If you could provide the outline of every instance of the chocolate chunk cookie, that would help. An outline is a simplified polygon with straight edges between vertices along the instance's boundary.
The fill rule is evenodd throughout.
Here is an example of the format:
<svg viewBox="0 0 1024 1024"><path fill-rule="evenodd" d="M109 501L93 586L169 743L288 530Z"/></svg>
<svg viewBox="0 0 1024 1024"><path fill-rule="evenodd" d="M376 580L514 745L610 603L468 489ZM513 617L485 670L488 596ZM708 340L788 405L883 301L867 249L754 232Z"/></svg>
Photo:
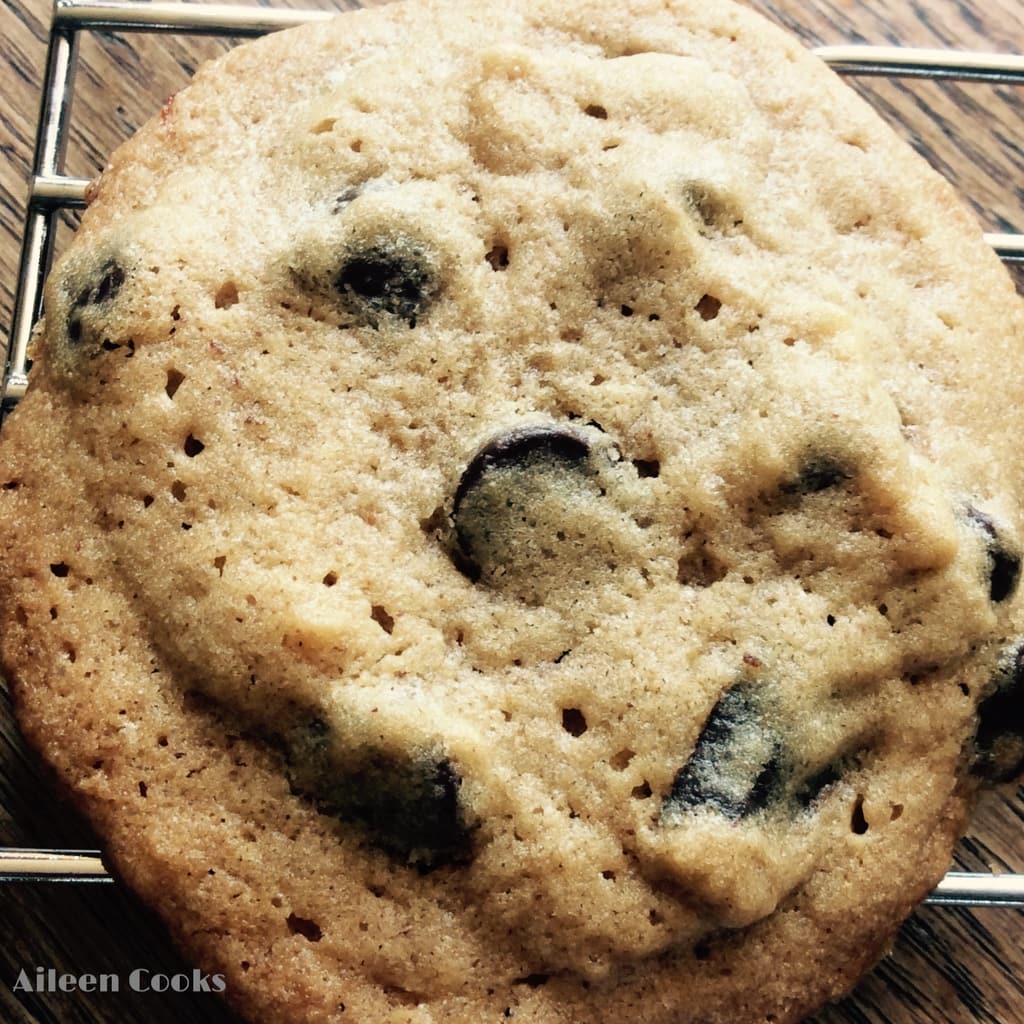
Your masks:
<svg viewBox="0 0 1024 1024"><path fill-rule="evenodd" d="M945 870L981 786L1015 778L1024 766L1022 540L1024 310L1001 266L948 188L818 61L765 22L723 0L567 4L553 0L412 0L258 40L210 66L109 163L75 239L50 276L28 393L0 435L0 650L25 733L105 839L115 871L160 913L179 941L248 1019L373 1024L636 1021L652 1024L792 1023L851 987Z"/></svg>

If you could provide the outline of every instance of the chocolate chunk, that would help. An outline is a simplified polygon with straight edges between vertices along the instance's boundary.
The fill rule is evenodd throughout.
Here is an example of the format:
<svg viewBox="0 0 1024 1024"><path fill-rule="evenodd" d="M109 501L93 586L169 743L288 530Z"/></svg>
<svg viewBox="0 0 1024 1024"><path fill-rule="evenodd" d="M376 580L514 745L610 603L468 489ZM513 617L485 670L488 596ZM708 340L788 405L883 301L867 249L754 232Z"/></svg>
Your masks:
<svg viewBox="0 0 1024 1024"><path fill-rule="evenodd" d="M821 456L812 459L803 466L797 478L780 485L779 489L782 494L796 496L817 493L838 485L850 478L851 474L838 463L827 456Z"/></svg>
<svg viewBox="0 0 1024 1024"><path fill-rule="evenodd" d="M346 304L370 326L376 328L382 316L395 317L413 327L437 292L437 282L429 267L425 251L416 242L405 242L392 244L378 244L347 256L335 280L335 288Z"/></svg>
<svg viewBox="0 0 1024 1024"><path fill-rule="evenodd" d="M508 539L517 524L534 521L531 506L552 481L568 474L587 474L590 446L583 436L556 426L529 426L510 431L484 445L467 466L456 490L452 513L455 529L455 548L451 555L458 569L475 583L482 578L497 579L509 569L509 563L528 560L528 552L517 551ZM555 534L556 530L534 523L538 535ZM554 537L538 536L538 542L556 543Z"/></svg>
<svg viewBox="0 0 1024 1024"><path fill-rule="evenodd" d="M537 459L563 462L571 467L584 463L589 455L589 446L585 439L576 434L558 427L544 425L516 429L488 443L474 457L462 475L454 499L454 513L457 517L461 505L469 492L476 487L487 473L503 467L521 467Z"/></svg>
<svg viewBox="0 0 1024 1024"><path fill-rule="evenodd" d="M477 581L493 560L495 550L501 546L500 539L505 519L524 519L524 503L530 499L528 476L539 473L585 473L590 452L587 440L578 434L555 425L541 425L516 428L488 443L473 457L461 476L453 501L453 517L457 550L452 553L457 567L472 580ZM507 480L499 493L489 494L489 488L501 475ZM540 475L534 483L543 482ZM508 479L510 474L515 474L516 479Z"/></svg>
<svg viewBox="0 0 1024 1024"><path fill-rule="evenodd" d="M1018 551L1010 547L1001 536L992 517L971 506L967 506L967 517L984 537L988 564L989 595L992 602L999 603L1005 600L1013 594L1019 581L1021 566L1021 559Z"/></svg>
<svg viewBox="0 0 1024 1024"><path fill-rule="evenodd" d="M444 864L468 862L471 854L470 832L462 816L458 796L462 781L451 759L416 760L391 752L380 751L369 754L343 785L333 787L327 802L333 812L343 819L356 821L365 827L371 841L393 855L426 871Z"/></svg>
<svg viewBox="0 0 1024 1024"><path fill-rule="evenodd" d="M1024 641L1020 641L1005 657L993 679L991 691L980 703L977 710L978 720L974 743L976 753L973 768L975 773L991 782L998 783L1011 781L1024 771Z"/></svg>
<svg viewBox="0 0 1024 1024"><path fill-rule="evenodd" d="M120 291L126 279L125 270L115 260L108 260L101 269L99 279L96 284L87 287L81 291L73 304L75 308L83 308L87 306L105 303L115 298Z"/></svg>
<svg viewBox="0 0 1024 1024"><path fill-rule="evenodd" d="M488 442L469 460L454 491L450 513L440 527L439 537L457 569L472 581L532 608L564 601L577 604L607 587L620 590L625 576L634 571L647 543L641 524L629 514L631 503L627 487L636 485L637 475L618 447L595 423L550 422L519 425Z"/></svg>
<svg viewBox="0 0 1024 1024"><path fill-rule="evenodd" d="M113 300L119 293L126 280L125 270L114 260L108 260L101 269L98 280L80 291L72 305L74 312L68 321L67 336L71 343L78 344L83 336L83 326L81 316L76 312L90 306L101 305Z"/></svg>
<svg viewBox="0 0 1024 1024"><path fill-rule="evenodd" d="M112 261L105 265L103 275L97 287L93 303L104 303L116 297L125 281L125 271L116 263Z"/></svg>
<svg viewBox="0 0 1024 1024"><path fill-rule="evenodd" d="M783 779L782 745L776 733L766 724L759 706L762 699L759 688L740 682L722 694L707 720L693 752L685 766L677 773L663 807L663 814L708 807L731 819L739 819L766 809L781 794Z"/></svg>
<svg viewBox="0 0 1024 1024"><path fill-rule="evenodd" d="M286 731L275 743L285 754L292 790L315 801L320 812L361 827L370 843L402 861L426 872L442 865L468 862L472 855L471 829L466 821L458 798L462 780L452 759L422 751L407 752L352 745L339 762L330 740L330 727L315 716Z"/></svg>

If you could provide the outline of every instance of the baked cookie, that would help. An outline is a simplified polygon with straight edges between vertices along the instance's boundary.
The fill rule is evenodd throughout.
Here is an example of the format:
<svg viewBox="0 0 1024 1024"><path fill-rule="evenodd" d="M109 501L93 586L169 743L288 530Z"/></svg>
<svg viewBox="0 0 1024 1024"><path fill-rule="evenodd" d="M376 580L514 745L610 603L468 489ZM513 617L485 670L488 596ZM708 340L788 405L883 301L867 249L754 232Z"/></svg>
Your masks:
<svg viewBox="0 0 1024 1024"><path fill-rule="evenodd" d="M1007 276L949 190L819 63L761 20L724 2L437 2L395 5L257 41L209 67L115 158L94 188L81 231L50 279L30 389L0 438L2 656L26 734L105 837L116 872L150 902L204 969L226 975L228 997L251 1020L357 1022L792 1022L854 983L945 869L980 784L1015 777L1024 762L1020 370L1024 316Z"/></svg>

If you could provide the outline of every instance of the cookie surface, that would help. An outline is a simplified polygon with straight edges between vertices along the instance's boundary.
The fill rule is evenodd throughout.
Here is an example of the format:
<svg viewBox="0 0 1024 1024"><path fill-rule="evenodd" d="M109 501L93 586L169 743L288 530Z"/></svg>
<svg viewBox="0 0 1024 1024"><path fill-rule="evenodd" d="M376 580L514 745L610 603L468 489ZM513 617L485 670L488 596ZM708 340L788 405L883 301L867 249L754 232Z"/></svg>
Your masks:
<svg viewBox="0 0 1024 1024"><path fill-rule="evenodd" d="M209 72L113 163L76 246L54 275L33 391L4 432L5 515L17 535L4 555L6 664L17 683L25 727L108 834L122 873L161 907L187 947L228 974L231 993L254 1016L370 1020L580 1019L628 1012L649 1019L787 1020L845 985L874 958L898 919L943 871L978 776L1011 776L1020 760L1018 700L1016 375L1021 316L1001 271L951 200L825 72L740 12L637 7L581 17L533 6L509 11L408 8L260 43Z"/></svg>

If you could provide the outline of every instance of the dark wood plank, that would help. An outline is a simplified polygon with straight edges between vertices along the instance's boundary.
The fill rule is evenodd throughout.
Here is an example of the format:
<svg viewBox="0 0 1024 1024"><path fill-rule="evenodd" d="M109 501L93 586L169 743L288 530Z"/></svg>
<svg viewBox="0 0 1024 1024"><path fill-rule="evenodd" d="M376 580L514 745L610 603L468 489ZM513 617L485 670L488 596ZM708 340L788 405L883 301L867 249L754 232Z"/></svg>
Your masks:
<svg viewBox="0 0 1024 1024"><path fill-rule="evenodd" d="M169 1024L183 1020L209 1024L229 1024L233 1019L213 995L142 995L124 990L133 967L167 974L187 970L152 917L116 887L20 886L0 888L0 1019L15 1024ZM1024 1024L1024 952L1021 947L1021 911L925 908L905 926L891 956L861 984L853 996L816 1016L814 1024ZM988 230L1024 229L1024 89L860 78L854 86L958 188ZM84 177L96 173L109 151L183 85L199 63L231 46L230 40L105 34L84 39L67 170ZM1024 23L1019 0L922 0L864 5L851 0L750 0L752 5L813 44L853 41L1024 52ZM0 330L9 324L48 20L45 0L0 0ZM0 688L0 845L93 847L97 842L77 816L52 798L45 778L23 750L4 691ZM961 866L974 870L1024 870L1024 790L988 796L957 856ZM35 996L11 991L20 970L38 966L74 973L117 974L122 980L122 992ZM359 6L330 0L293 0L294 6Z"/></svg>

